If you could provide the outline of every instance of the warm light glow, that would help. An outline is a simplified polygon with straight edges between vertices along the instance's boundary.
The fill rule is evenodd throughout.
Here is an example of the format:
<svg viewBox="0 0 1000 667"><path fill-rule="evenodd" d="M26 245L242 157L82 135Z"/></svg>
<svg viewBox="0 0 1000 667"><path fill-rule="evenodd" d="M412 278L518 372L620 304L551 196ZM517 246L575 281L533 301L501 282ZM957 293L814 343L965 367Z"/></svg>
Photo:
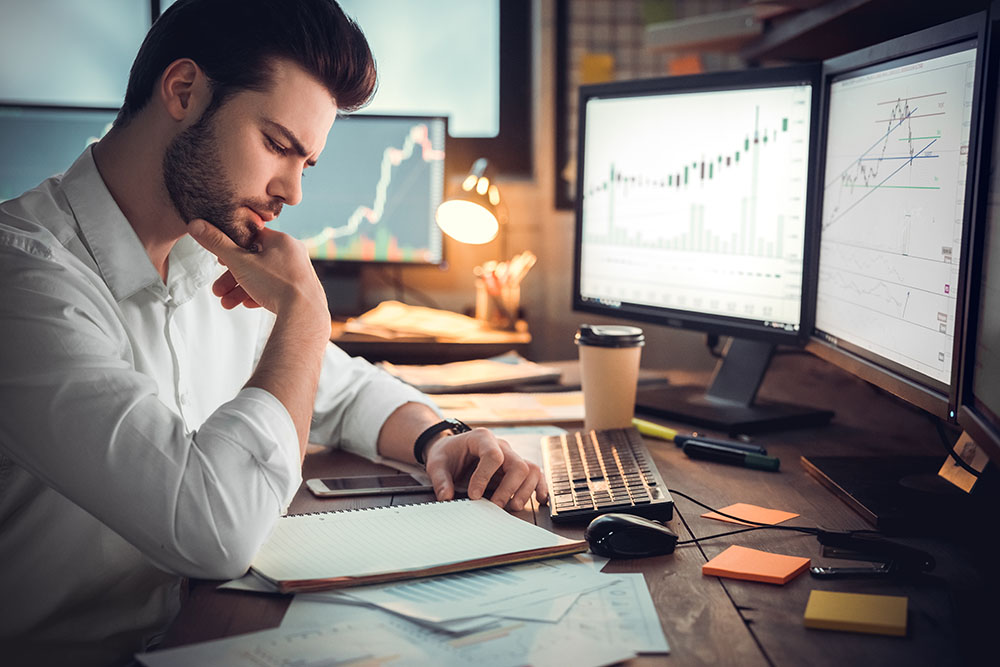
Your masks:
<svg viewBox="0 0 1000 667"><path fill-rule="evenodd" d="M484 177L480 177L476 186L476 190L479 195L485 195L489 187L489 182L488 178Z"/></svg>
<svg viewBox="0 0 1000 667"><path fill-rule="evenodd" d="M462 243L473 244L482 244L487 243L495 238L499 229L499 223L495 215L484 207L472 202L463 200L451 200L443 202L438 208L436 214L436 222L443 232L454 239Z"/></svg>
<svg viewBox="0 0 1000 667"><path fill-rule="evenodd" d="M462 189L467 192L472 190L478 182L478 177L474 174L469 174L465 179L462 184Z"/></svg>
<svg viewBox="0 0 1000 667"><path fill-rule="evenodd" d="M496 185L491 185L488 192L489 200L494 207L499 205L500 199L499 190Z"/></svg>

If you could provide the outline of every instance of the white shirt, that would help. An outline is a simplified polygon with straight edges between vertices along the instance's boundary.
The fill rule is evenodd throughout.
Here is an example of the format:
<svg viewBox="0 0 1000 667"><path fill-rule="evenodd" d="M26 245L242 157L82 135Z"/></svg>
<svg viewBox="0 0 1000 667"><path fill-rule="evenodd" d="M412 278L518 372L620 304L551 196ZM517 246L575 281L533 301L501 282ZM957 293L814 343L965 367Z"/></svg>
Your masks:
<svg viewBox="0 0 1000 667"><path fill-rule="evenodd" d="M0 648L5 658L64 664L110 664L123 661L162 631L177 610L180 577L231 578L242 574L301 483L298 440L291 417L280 402L264 389L244 388L274 321L263 309L223 309L209 286L222 270L215 259L186 236L171 250L166 285L160 278L131 227L104 184L88 148L62 178L55 176L21 197L0 204ZM335 444L373 459L380 426L397 407L411 400L431 405L424 396L360 359L352 359L331 344L325 356L310 441Z"/></svg>

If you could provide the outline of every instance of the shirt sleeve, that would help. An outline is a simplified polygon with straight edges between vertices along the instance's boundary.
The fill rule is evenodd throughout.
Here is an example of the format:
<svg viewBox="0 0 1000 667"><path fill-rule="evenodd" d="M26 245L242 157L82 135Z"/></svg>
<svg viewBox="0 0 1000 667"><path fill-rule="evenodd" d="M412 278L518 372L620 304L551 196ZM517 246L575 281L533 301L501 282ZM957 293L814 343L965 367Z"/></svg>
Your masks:
<svg viewBox="0 0 1000 667"><path fill-rule="evenodd" d="M440 416L440 410L429 397L361 358L351 357L331 342L325 353L309 441L318 444L333 445L377 462L385 461L377 452L377 441L382 426L391 413L406 402L424 403Z"/></svg>
<svg viewBox="0 0 1000 667"><path fill-rule="evenodd" d="M0 452L113 529L163 569L187 576L228 579L243 573L300 484L298 441L292 420L280 402L263 389L245 389L210 415L198 432L187 432L180 417L159 400L155 380L135 370L132 345L117 305L104 283L70 253L21 239L16 244L0 243L4 280L0 282L0 406Z"/></svg>

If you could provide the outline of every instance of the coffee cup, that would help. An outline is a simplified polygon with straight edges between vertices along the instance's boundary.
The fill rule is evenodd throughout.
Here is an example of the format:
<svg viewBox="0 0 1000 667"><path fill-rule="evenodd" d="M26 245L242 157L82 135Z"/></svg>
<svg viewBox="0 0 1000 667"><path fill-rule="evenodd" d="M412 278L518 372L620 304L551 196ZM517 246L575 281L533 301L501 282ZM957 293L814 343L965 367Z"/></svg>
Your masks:
<svg viewBox="0 0 1000 667"><path fill-rule="evenodd" d="M644 334L640 328L621 325L592 325L582 324L576 334L575 341L579 350L582 389L584 395L585 429L601 429L624 428L630 426L634 411L641 349L644 344Z"/></svg>

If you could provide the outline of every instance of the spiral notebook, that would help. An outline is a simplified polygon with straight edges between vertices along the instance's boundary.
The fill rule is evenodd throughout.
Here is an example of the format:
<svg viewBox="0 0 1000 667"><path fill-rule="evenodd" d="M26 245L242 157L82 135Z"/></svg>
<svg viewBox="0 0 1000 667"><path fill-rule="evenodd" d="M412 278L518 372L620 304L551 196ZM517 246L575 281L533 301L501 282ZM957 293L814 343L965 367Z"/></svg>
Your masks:
<svg viewBox="0 0 1000 667"><path fill-rule="evenodd" d="M282 517L250 566L254 572L275 585L281 593L309 592L428 576L547 558L582 552L589 547L585 541L567 539L513 516L488 500L461 500L349 510Z"/></svg>

